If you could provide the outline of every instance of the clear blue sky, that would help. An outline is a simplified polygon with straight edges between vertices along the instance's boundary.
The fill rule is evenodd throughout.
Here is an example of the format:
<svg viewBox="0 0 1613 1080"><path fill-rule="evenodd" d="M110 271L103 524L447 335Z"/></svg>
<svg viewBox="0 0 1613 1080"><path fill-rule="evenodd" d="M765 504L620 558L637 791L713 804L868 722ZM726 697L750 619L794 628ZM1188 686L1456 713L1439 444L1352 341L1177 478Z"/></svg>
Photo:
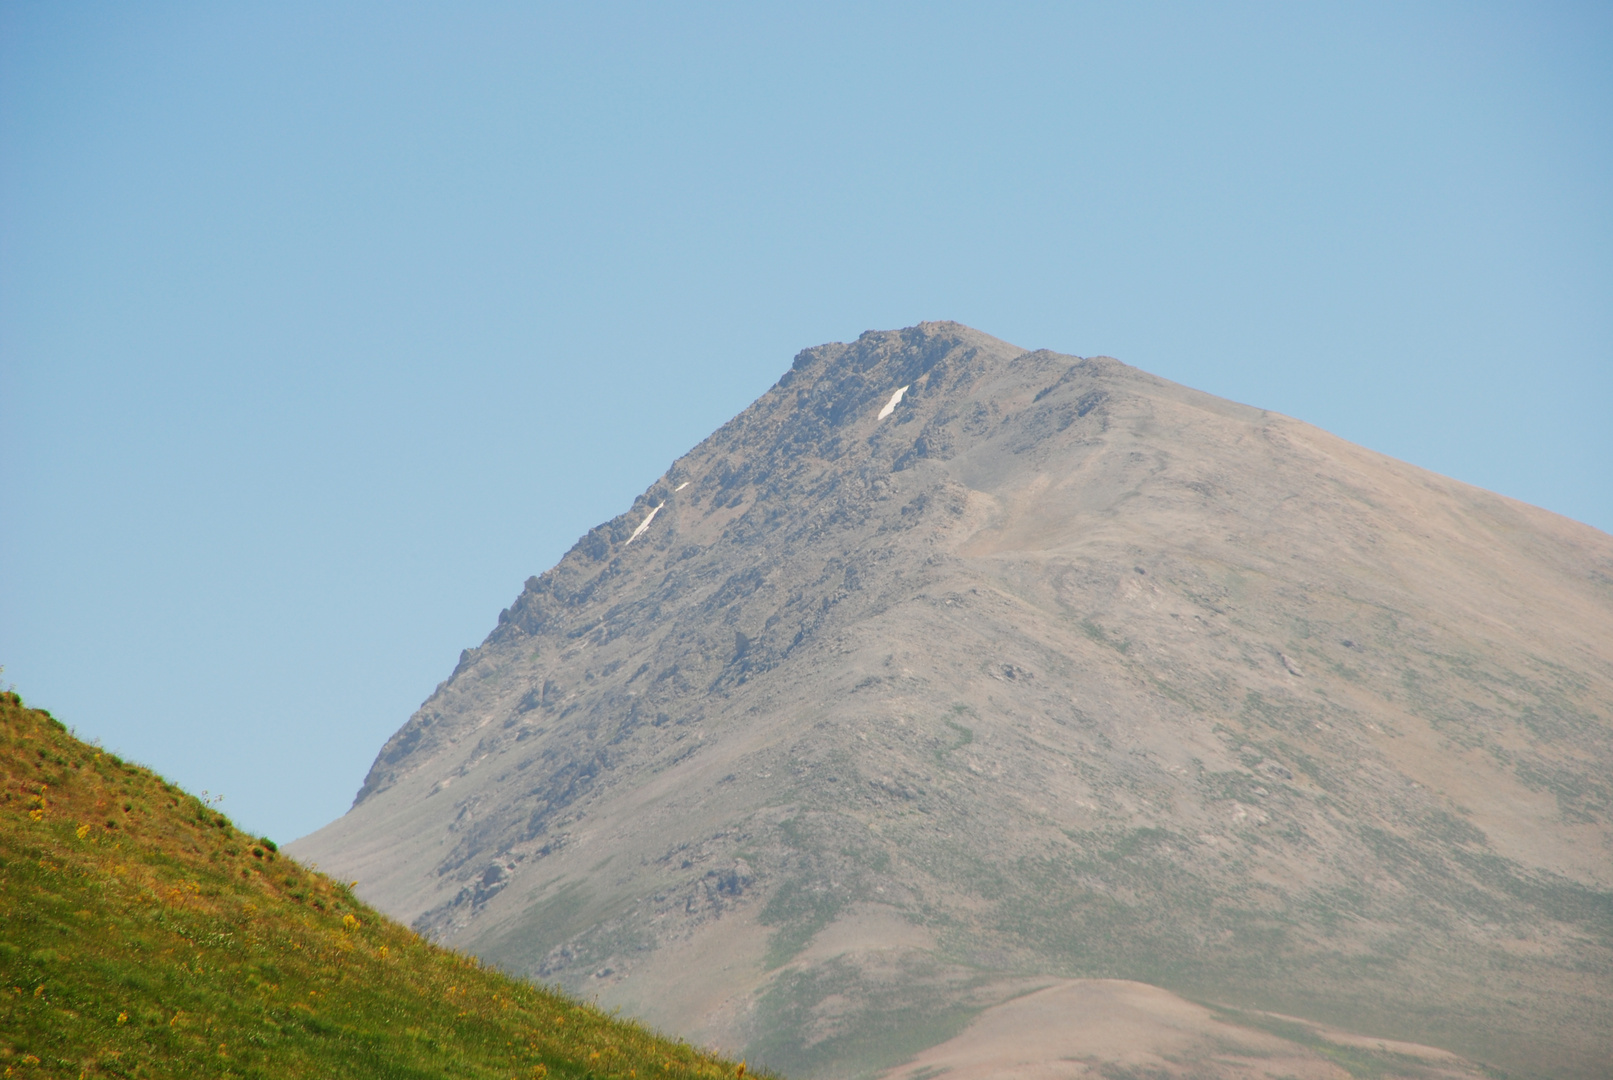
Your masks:
<svg viewBox="0 0 1613 1080"><path fill-rule="evenodd" d="M954 318L1023 346L1113 356L1188 385L1289 414L1414 463L1613 530L1613 4L1007 5L55 4L6 2L0 16L0 662L28 700L195 790L213 791L245 826L289 840L344 812L375 752L515 596L590 526L622 511L670 462L771 385L801 347L928 319Z"/></svg>

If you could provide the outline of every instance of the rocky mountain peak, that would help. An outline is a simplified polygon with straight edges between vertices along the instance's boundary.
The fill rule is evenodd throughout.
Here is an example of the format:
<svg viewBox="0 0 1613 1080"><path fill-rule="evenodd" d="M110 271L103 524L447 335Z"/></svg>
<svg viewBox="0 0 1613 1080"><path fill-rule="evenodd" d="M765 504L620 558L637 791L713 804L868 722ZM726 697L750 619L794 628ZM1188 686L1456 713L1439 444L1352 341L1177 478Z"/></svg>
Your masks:
<svg viewBox="0 0 1613 1080"><path fill-rule="evenodd" d="M350 814L296 845L298 854L360 881L360 895L441 940L800 1076L871 1075L958 1031L970 1016L1051 980L1131 979L1219 1003L1444 1047L1518 1071L1591 1076L1613 1046L1613 722L1613 537L1353 446L1294 420L1189 390L1111 360L1023 350L955 323L929 323L802 351L779 382L524 588L488 636L381 751Z"/></svg>

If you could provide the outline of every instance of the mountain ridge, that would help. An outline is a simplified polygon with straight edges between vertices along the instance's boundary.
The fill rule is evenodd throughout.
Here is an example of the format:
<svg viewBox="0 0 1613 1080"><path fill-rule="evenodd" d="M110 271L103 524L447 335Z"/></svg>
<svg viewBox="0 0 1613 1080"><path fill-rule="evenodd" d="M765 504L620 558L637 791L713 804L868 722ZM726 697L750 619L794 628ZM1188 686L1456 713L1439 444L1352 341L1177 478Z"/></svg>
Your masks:
<svg viewBox="0 0 1613 1080"><path fill-rule="evenodd" d="M924 1048L881 1036L894 1017L938 1042L1027 976L1133 978L1190 994L1437 1045L1521 1071L1547 1058L1565 1075L1588 1075L1613 1039L1605 998L1613 965L1613 749L1605 703L1613 698L1613 537L1362 449L1291 419L1180 387L1112 360L1024 350L954 323L934 323L804 350L775 385L525 587L488 636L382 750L349 814L296 847L354 877L376 905L512 970L588 990L673 1029L806 1075L867 1075ZM730 974L698 993L678 981L704 962Z"/></svg>

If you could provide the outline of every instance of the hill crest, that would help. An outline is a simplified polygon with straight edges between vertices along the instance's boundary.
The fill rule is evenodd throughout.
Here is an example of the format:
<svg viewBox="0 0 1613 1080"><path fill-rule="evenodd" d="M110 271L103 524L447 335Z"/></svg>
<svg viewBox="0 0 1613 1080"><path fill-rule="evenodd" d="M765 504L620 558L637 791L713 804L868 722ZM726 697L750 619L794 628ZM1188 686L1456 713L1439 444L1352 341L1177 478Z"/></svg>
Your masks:
<svg viewBox="0 0 1613 1080"><path fill-rule="evenodd" d="M0 1068L6 1077L445 1077L541 1080L545 1076L734 1080L735 1065L483 967L472 957L429 944L354 898L348 887L280 855L274 842L241 834L217 808L140 767L77 740L47 712L26 708L14 692L0 696Z"/></svg>

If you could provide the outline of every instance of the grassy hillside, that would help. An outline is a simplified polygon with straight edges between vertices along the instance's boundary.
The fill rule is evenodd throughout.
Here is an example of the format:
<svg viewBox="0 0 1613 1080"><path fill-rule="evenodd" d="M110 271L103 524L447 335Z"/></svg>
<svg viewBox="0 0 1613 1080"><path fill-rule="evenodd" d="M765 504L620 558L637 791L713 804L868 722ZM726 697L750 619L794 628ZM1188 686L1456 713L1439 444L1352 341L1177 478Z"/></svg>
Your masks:
<svg viewBox="0 0 1613 1080"><path fill-rule="evenodd" d="M715 1080L742 1075L744 1069L550 992L483 968L470 958L436 947L357 901L347 888L276 853L274 843L242 834L227 818L152 772L78 741L46 712L25 708L16 694L0 694L0 1071L4 1077L256 1077L473 1078L610 1077L625 1080Z"/></svg>

